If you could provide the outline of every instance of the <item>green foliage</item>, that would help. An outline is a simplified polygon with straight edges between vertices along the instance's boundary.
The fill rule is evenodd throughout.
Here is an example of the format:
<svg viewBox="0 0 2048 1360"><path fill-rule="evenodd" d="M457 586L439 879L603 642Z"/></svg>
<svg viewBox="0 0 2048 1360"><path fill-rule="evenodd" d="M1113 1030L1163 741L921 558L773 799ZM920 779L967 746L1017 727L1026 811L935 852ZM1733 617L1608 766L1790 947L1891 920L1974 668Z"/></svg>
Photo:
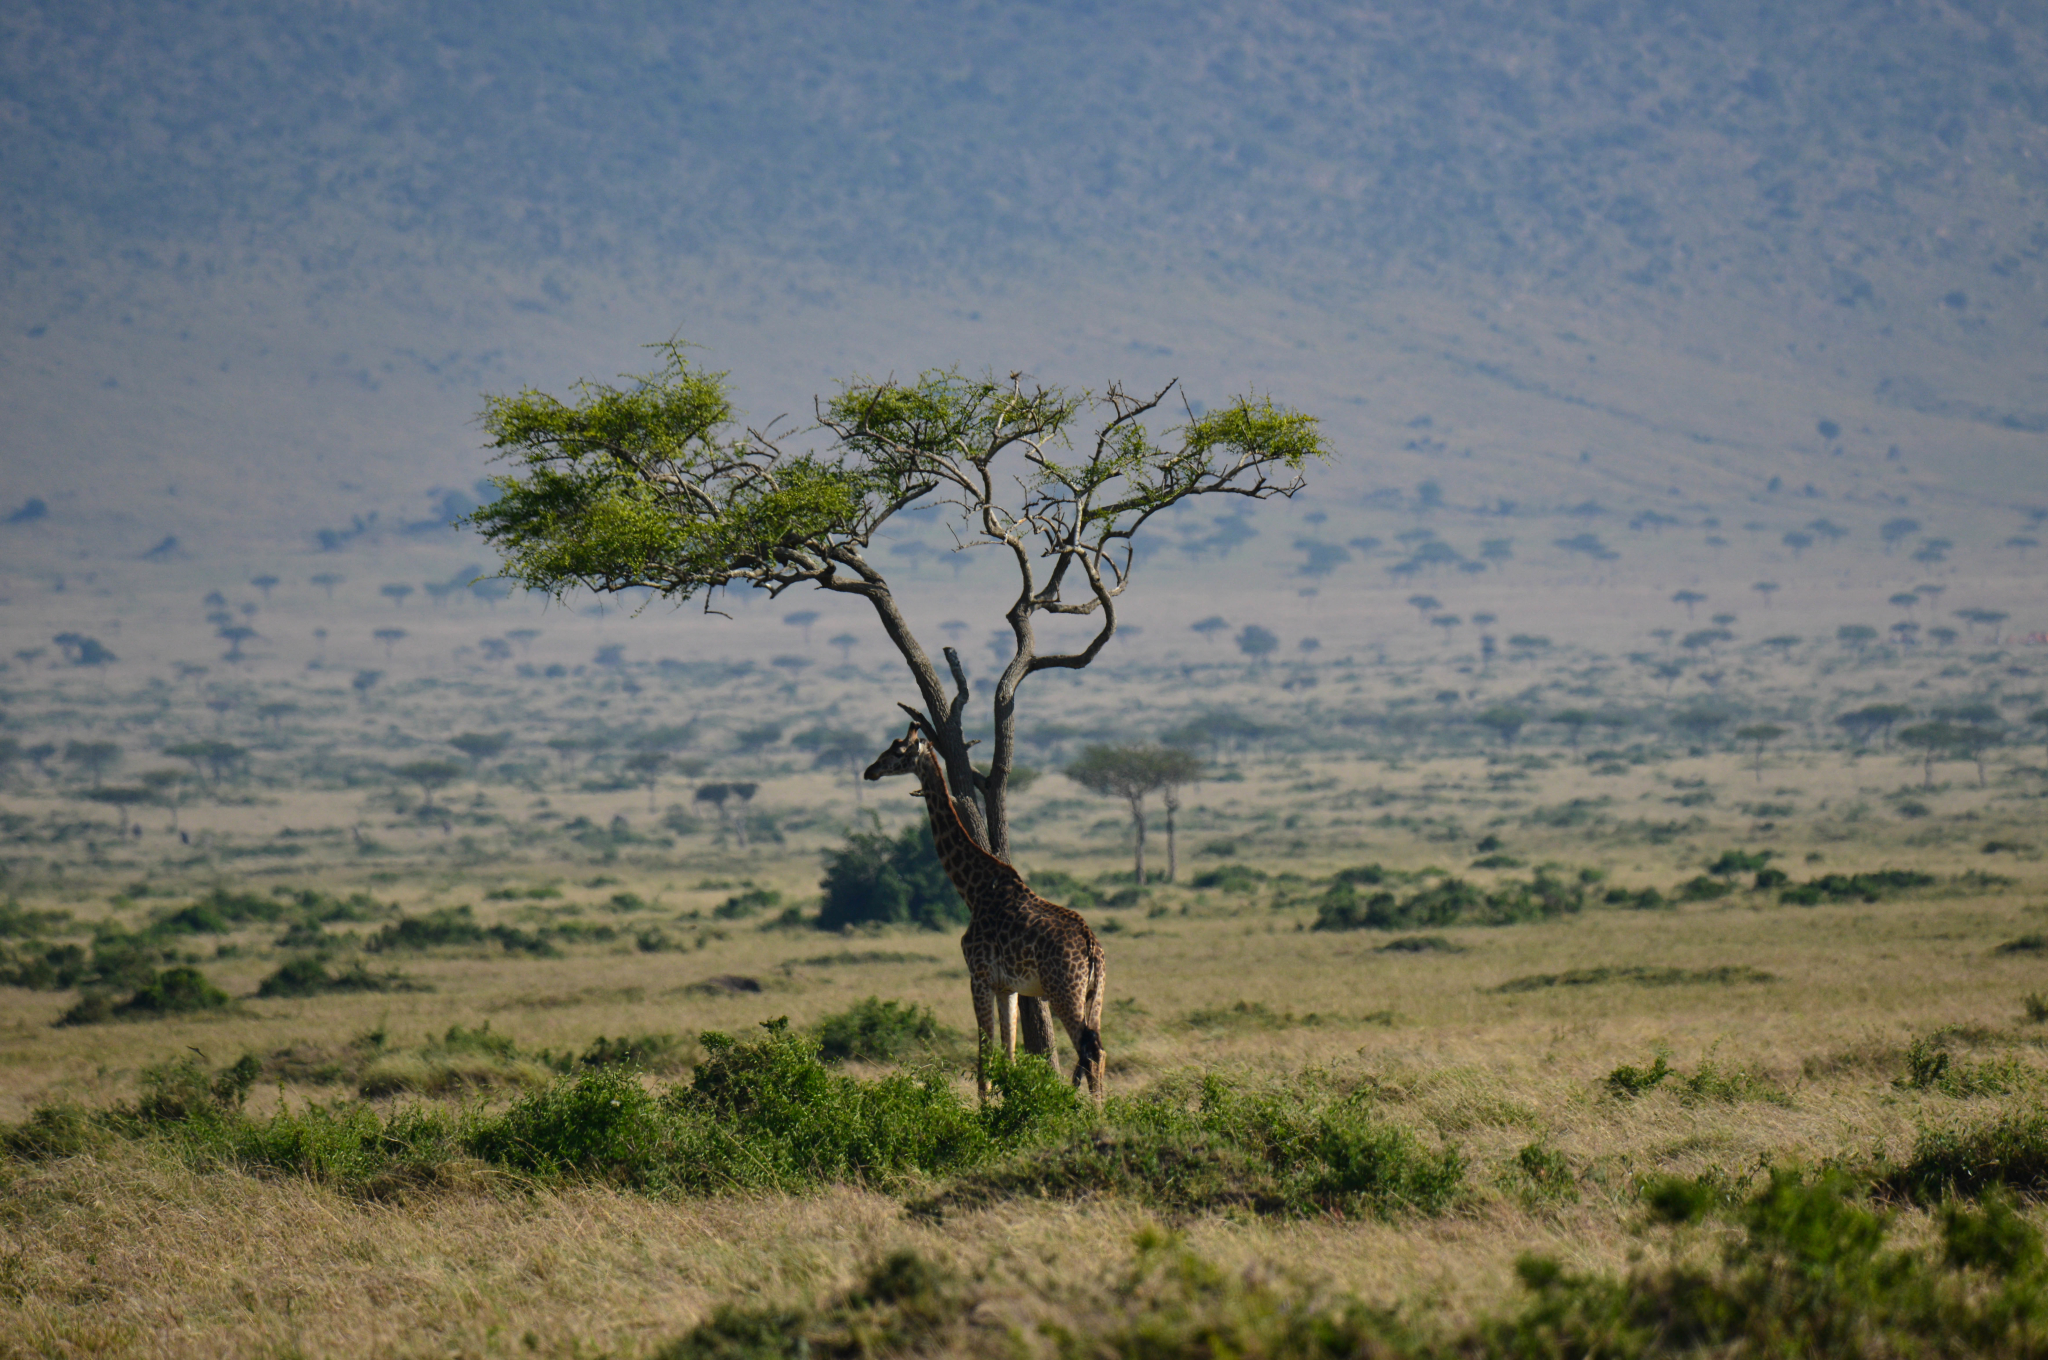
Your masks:
<svg viewBox="0 0 2048 1360"><path fill-rule="evenodd" d="M1661 1085L1672 1073L1667 1054L1660 1051L1655 1056L1653 1064L1646 1069L1624 1064L1609 1073L1603 1083L1610 1093L1620 1099L1634 1099Z"/></svg>
<svg viewBox="0 0 2048 1360"><path fill-rule="evenodd" d="M1033 891L1050 900L1082 912L1094 909L1102 900L1095 888L1085 883L1075 875L1059 869L1047 869L1033 872L1027 878Z"/></svg>
<svg viewBox="0 0 2048 1360"><path fill-rule="evenodd" d="M1237 863L1228 863L1198 872L1189 882L1194 889L1216 890L1228 893L1249 895L1257 892L1269 876L1265 872Z"/></svg>
<svg viewBox="0 0 2048 1360"><path fill-rule="evenodd" d="M938 1023L929 1008L904 1002L886 1001L870 996L845 1011L826 1016L816 1027L822 1057L829 1062L856 1060L872 1062L893 1061L915 1050L925 1048L952 1036L952 1032Z"/></svg>
<svg viewBox="0 0 2048 1360"><path fill-rule="evenodd" d="M1784 888L1780 894L1780 901L1787 904L1807 906L1841 902L1875 903L1888 896L1931 885L1936 881L1932 875L1917 871L1882 870L1865 873L1841 874L1831 873L1805 883Z"/></svg>
<svg viewBox="0 0 2048 1360"><path fill-rule="evenodd" d="M1585 886L1565 879L1546 868L1539 868L1529 881L1505 880L1488 890L1455 877L1445 877L1403 898L1390 889L1363 896L1343 874L1323 895L1312 930L1398 929L1454 925L1502 925L1554 919L1581 911L1586 899Z"/></svg>
<svg viewBox="0 0 2048 1360"><path fill-rule="evenodd" d="M459 906L416 917L405 916L385 926L365 941L364 948L372 952L413 951L450 946L497 944L507 952L552 957L559 953L553 943L543 935L502 924L485 927L476 922L469 906Z"/></svg>
<svg viewBox="0 0 2048 1360"><path fill-rule="evenodd" d="M860 924L913 924L934 930L965 922L968 913L940 863L928 821L922 819L893 838L879 832L851 832L845 847L827 854L823 902L815 924L822 930Z"/></svg>
<svg viewBox="0 0 2048 1360"><path fill-rule="evenodd" d="M964 1353L973 1304L951 1272L929 1262L911 1250L896 1251L872 1268L858 1286L820 1310L724 1305L674 1343L655 1352L655 1360L803 1360L812 1357Z"/></svg>
<svg viewBox="0 0 2048 1360"><path fill-rule="evenodd" d="M300 997L352 993L414 992L431 990L430 986L411 980L395 969L374 975L360 959L338 972L330 972L323 961L316 957L302 956L287 961L259 983L257 994L259 998Z"/></svg>
<svg viewBox="0 0 2048 1360"><path fill-rule="evenodd" d="M1980 1061L1958 1060L1950 1050L1958 1036L1954 1029L1946 1028L1913 1039L1907 1047L1907 1073L1895 1083L1902 1089L1930 1090L1956 1098L2009 1093L2035 1084L2035 1074L2014 1055Z"/></svg>
<svg viewBox="0 0 2048 1360"><path fill-rule="evenodd" d="M80 1026L118 1020L137 1020L223 1009L231 1004L229 996L190 966L178 966L149 974L126 1000L115 1003L108 992L89 991L56 1022L59 1026Z"/></svg>
<svg viewBox="0 0 2048 1360"><path fill-rule="evenodd" d="M764 909L772 909L782 905L782 895L778 890L756 888L749 889L729 897L713 910L713 915L720 919L741 919L751 916Z"/></svg>
<svg viewBox="0 0 2048 1360"><path fill-rule="evenodd" d="M1981 1122L1945 1124L1920 1130L1911 1154L1903 1164L1880 1173L1879 1188L1930 1204L1949 1196L1977 1197L1997 1188L2037 1196L2048 1192L2048 1115L2029 1107L2002 1111Z"/></svg>
<svg viewBox="0 0 2048 1360"><path fill-rule="evenodd" d="M1430 1151L1408 1130L1375 1118L1365 1092L1341 1093L1310 1077L1281 1086L1251 1087L1218 1074L1163 1083L1137 1097L1109 1099L1101 1126L1088 1136L1064 1138L962 1178L934 1207L975 1207L1022 1194L1068 1199L1110 1196L1174 1214L1236 1209L1289 1216L1382 1216L1405 1212L1438 1213L1451 1206L1463 1187L1465 1162L1454 1147Z"/></svg>

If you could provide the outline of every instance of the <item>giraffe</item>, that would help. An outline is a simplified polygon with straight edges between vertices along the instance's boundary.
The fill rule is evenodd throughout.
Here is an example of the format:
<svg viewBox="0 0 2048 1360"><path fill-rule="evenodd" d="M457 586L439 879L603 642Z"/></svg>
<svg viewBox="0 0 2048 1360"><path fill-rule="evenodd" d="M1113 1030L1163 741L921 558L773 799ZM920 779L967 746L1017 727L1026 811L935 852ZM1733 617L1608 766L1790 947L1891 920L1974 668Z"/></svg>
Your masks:
<svg viewBox="0 0 2048 1360"><path fill-rule="evenodd" d="M864 772L867 780L912 773L918 778L942 866L969 908L970 922L961 942L970 977L978 1029L977 1082L981 1100L988 1098L985 1056L991 1042L1000 1042L1006 1059L1015 1057L1018 997L1042 998L1065 1028L1077 1052L1073 1081L1077 1087L1085 1080L1096 1104L1104 1099L1104 1058L1100 1035L1105 983L1104 954L1097 938L1080 915L1033 893L1016 869L979 846L959 820L936 748L914 722L905 736L892 743ZM1050 1058L1049 1026L1043 1038Z"/></svg>

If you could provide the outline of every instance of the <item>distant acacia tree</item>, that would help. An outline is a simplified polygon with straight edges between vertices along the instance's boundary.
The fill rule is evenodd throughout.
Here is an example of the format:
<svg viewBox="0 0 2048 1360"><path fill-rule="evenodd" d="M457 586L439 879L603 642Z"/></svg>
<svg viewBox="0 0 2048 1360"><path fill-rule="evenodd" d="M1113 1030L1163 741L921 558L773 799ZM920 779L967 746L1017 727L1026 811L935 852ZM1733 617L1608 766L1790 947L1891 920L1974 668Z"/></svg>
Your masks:
<svg viewBox="0 0 2048 1360"><path fill-rule="evenodd" d="M1760 784L1764 749L1785 734L1785 729L1773 723L1747 724L1735 732L1737 739L1753 745L1755 779Z"/></svg>
<svg viewBox="0 0 2048 1360"><path fill-rule="evenodd" d="M407 782L418 784L423 792L423 809L433 809L433 793L463 775L465 767L453 761L427 759L408 763L397 768L394 773Z"/></svg>
<svg viewBox="0 0 2048 1360"><path fill-rule="evenodd" d="M82 771L90 780L92 788L98 789L105 774L119 764L123 757L122 747L118 743L104 740L90 742L74 740L66 744L63 754L64 761Z"/></svg>
<svg viewBox="0 0 2048 1360"><path fill-rule="evenodd" d="M1589 711L1575 708L1561 711L1551 716L1552 722L1565 728L1569 746L1575 750L1579 747L1584 729L1596 721L1594 714Z"/></svg>
<svg viewBox="0 0 2048 1360"><path fill-rule="evenodd" d="M386 645L387 659L391 656L396 642L404 639L409 635L405 629L396 627L385 627L374 630L372 637Z"/></svg>
<svg viewBox="0 0 2048 1360"><path fill-rule="evenodd" d="M272 589L280 583L280 578L273 574L265 573L251 579L250 584L262 592L266 604L268 603Z"/></svg>
<svg viewBox="0 0 2048 1360"><path fill-rule="evenodd" d="M755 783L706 783L697 788L694 795L695 801L712 804L716 808L723 828L729 831L736 831L737 844L744 849L747 844L744 807L751 801L758 787ZM739 815L734 817L731 805L736 802L740 805Z"/></svg>
<svg viewBox="0 0 2048 1360"><path fill-rule="evenodd" d="M912 713L938 747L967 830L1000 857L1009 855L1005 793L1014 762L1016 691L1032 673L1089 666L1116 630L1118 605L1135 562L1131 540L1153 516L1197 496L1291 496L1308 461L1328 456L1315 420L1253 395L1233 400L1156 434L1148 425L1177 384L1140 397L1114 384L1098 395L952 371L928 372L914 381L852 382L813 408L827 451L797 451L790 435L754 429L736 437L725 375L692 369L680 342L657 346L664 366L623 386L581 383L573 405L535 391L489 399L482 422L514 471L494 480L499 496L468 519L500 551L505 575L558 598L577 586L607 592L647 589L678 602L741 586L779 595L801 585L865 598L911 673L921 704ZM876 537L898 514L916 507L946 508L959 546L991 548L1016 570L1017 590L1004 613L1015 647L992 690L993 740L986 773L973 768L963 725L970 687L956 651L945 649L953 693L911 627L872 552ZM1040 654L1035 625L1045 614L1092 617L1096 632L1078 651Z"/></svg>
<svg viewBox="0 0 2048 1360"><path fill-rule="evenodd" d="M140 784L150 792L153 801L169 809L171 816L171 830L176 831L178 827L178 815L182 800L182 793L188 777L184 771L173 768L159 768L143 772L140 777Z"/></svg>
<svg viewBox="0 0 2048 1360"><path fill-rule="evenodd" d="M1168 792L1169 856L1169 882L1177 869L1177 859L1173 843L1172 814L1178 807L1177 790L1200 776L1202 762L1190 752L1173 747L1092 745L1084 749L1079 758L1064 771L1068 777L1096 794L1123 798L1130 807L1135 835L1134 878L1139 887L1145 885L1146 797L1165 788Z"/></svg>
<svg viewBox="0 0 2048 1360"><path fill-rule="evenodd" d="M448 743L469 760L473 772L482 761L496 759L511 745L512 736L509 732L489 733L465 732L448 739Z"/></svg>
<svg viewBox="0 0 2048 1360"><path fill-rule="evenodd" d="M153 796L147 788L135 786L103 786L89 790L85 795L87 799L114 807L120 817L120 834L125 837L131 826L130 811L133 807L151 801Z"/></svg>
<svg viewBox="0 0 2048 1360"><path fill-rule="evenodd" d="M2041 708L2030 713L2027 720L2030 724L2040 728L2042 732L2042 739L2048 742L2048 708Z"/></svg>
<svg viewBox="0 0 2048 1360"><path fill-rule="evenodd" d="M815 769L836 766L845 768L850 773L857 804L863 799L862 765L875 753L876 742L856 731L817 726L798 733L790 741L792 748L812 754Z"/></svg>
<svg viewBox="0 0 2048 1360"><path fill-rule="evenodd" d="M390 583L380 587L379 593L391 599L395 605L402 606L406 598L414 592L414 586L404 583Z"/></svg>
<svg viewBox="0 0 2048 1360"><path fill-rule="evenodd" d="M1492 732L1501 739L1503 746L1512 746L1531 715L1525 710L1511 706L1500 705L1487 708L1475 717L1475 721Z"/></svg>
<svg viewBox="0 0 2048 1360"><path fill-rule="evenodd" d="M1684 589L1677 592L1671 597L1673 602L1680 604L1686 609L1688 620L1693 619L1695 610L1697 605L1704 602L1708 597L1701 592L1689 589Z"/></svg>
<svg viewBox="0 0 2048 1360"><path fill-rule="evenodd" d="M1278 649L1279 641L1275 634L1259 625L1251 624L1241 629L1235 641L1238 648L1243 654L1255 661L1262 660Z"/></svg>
<svg viewBox="0 0 2048 1360"><path fill-rule="evenodd" d="M1875 628L1867 625L1842 625L1836 631L1837 640L1859 653L1871 642L1877 639L1879 635Z"/></svg>
<svg viewBox="0 0 2048 1360"><path fill-rule="evenodd" d="M345 583L346 578L339 574L331 572L323 572L314 575L309 578L310 583L322 587L328 600L332 601L334 586Z"/></svg>
<svg viewBox="0 0 2048 1360"><path fill-rule="evenodd" d="M1750 588L1764 599L1767 609L1772 607L1774 596L1781 589L1777 582L1762 581L1755 584Z"/></svg>
<svg viewBox="0 0 2048 1360"><path fill-rule="evenodd" d="M1885 551L1889 555L1896 545L1920 531L1921 525L1918 520L1907 517L1898 517L1885 522L1881 527L1879 532Z"/></svg>

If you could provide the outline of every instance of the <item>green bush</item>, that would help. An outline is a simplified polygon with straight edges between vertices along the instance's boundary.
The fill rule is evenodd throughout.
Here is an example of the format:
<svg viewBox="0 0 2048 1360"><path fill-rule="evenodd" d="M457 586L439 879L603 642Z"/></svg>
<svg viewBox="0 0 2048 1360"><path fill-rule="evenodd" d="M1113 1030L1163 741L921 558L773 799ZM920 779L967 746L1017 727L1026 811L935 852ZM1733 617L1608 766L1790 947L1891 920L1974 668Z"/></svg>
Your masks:
<svg viewBox="0 0 2048 1360"><path fill-rule="evenodd" d="M1376 1119L1361 1093L1344 1094L1312 1080L1285 1087L1248 1088L1221 1076L1167 1082L1135 1098L1110 1098L1100 1126L1085 1134L1062 1138L963 1177L931 1207L977 1207L1019 1195L1067 1199L1120 1198L1166 1212L1197 1213L1235 1208L1265 1214L1311 1217L1441 1212L1463 1188L1464 1160L1456 1149L1429 1150L1409 1131Z"/></svg>
<svg viewBox="0 0 2048 1360"><path fill-rule="evenodd" d="M1786 887L1780 893L1780 902L1795 905L1819 905L1825 903L1855 902L1874 903L1902 892L1931 885L1936 881L1932 875L1915 871L1883 870L1868 873L1844 874L1828 874L1805 883Z"/></svg>
<svg viewBox="0 0 2048 1360"><path fill-rule="evenodd" d="M1582 910L1586 895L1585 886L1567 880L1546 869L1538 869L1529 881L1506 880L1487 890L1455 877L1445 877L1404 898L1387 889L1362 897L1351 880L1342 873L1322 897L1312 930L1403 929L1461 924L1500 925L1555 919Z"/></svg>
<svg viewBox="0 0 2048 1360"><path fill-rule="evenodd" d="M1920 1202L1935 1202L1946 1196L1975 1197L1997 1187L2036 1196L2048 1192L2048 1115L2032 1109L2008 1110L1982 1122L1922 1128L1906 1163L1880 1173L1879 1186Z"/></svg>
<svg viewBox="0 0 2048 1360"><path fill-rule="evenodd" d="M829 1015L815 1026L823 1058L829 1062L856 1060L875 1062L891 1061L952 1036L952 1032L938 1023L930 1010L910 1003L881 1000L872 996L855 1004L849 1010Z"/></svg>
<svg viewBox="0 0 2048 1360"><path fill-rule="evenodd" d="M1213 890L1236 894L1256 893L1269 876L1263 871L1238 863L1227 863L1198 873L1189 882L1194 889Z"/></svg>
<svg viewBox="0 0 2048 1360"><path fill-rule="evenodd" d="M78 1026L118 1020L134 1020L193 1013L224 1008L232 1004L229 996L193 967L181 966L150 974L128 999L115 1004L107 992L89 992L56 1022L58 1026Z"/></svg>
<svg viewBox="0 0 2048 1360"><path fill-rule="evenodd" d="M1033 871L1028 878L1029 885L1033 891L1050 900L1080 912L1092 910L1100 904L1101 896L1096 889L1072 874L1058 869Z"/></svg>
<svg viewBox="0 0 2048 1360"><path fill-rule="evenodd" d="M893 838L879 832L852 832L845 847L827 854L823 904L815 923L821 929L835 930L858 924L912 924L935 930L967 921L967 909L943 871L927 820L921 820Z"/></svg>
<svg viewBox="0 0 2048 1360"><path fill-rule="evenodd" d="M303 956L289 960L260 982L256 995L261 998L300 997L352 993L415 992L431 990L427 985L412 980L395 970L373 975L360 959L339 972L330 972L320 958Z"/></svg>
<svg viewBox="0 0 2048 1360"><path fill-rule="evenodd" d="M779 891L756 887L731 896L713 910L713 915L720 919L741 919L752 916L762 910L782 906L782 895Z"/></svg>

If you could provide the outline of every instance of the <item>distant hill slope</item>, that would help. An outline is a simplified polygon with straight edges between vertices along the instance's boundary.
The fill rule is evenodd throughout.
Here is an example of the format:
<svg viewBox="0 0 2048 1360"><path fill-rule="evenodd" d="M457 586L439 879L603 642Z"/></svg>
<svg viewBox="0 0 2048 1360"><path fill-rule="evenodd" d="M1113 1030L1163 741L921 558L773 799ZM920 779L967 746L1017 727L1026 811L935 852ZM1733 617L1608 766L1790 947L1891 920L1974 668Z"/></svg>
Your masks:
<svg viewBox="0 0 2048 1360"><path fill-rule="evenodd" d="M1476 476L1544 488L1589 447L1629 484L1665 487L1695 449L1725 442L1702 477L1744 488L1826 417L1876 451L1945 449L1931 476L1983 496L2025 481L2048 415L2048 9L1969 0L1813 0L1807 3L1326 3L644 4L146 3L106 8L22 0L0 17L0 223L9 397L34 418L8 435L7 456L52 471L81 444L167 483L207 458L218 498L264 494L296 525L313 492L277 490L319 465L319 499L353 483L467 484L476 389L608 370L621 345L686 327L730 355L752 349L799 401L829 373L934 354L981 362L1166 358L1226 382L1264 373L1336 402L1393 384L1348 433L1398 452L1390 432L1427 411L1470 413ZM874 325L873 298L916 300L880 345L817 338ZM1002 334L983 342L938 311L979 297ZM1199 310L1252 298L1261 321ZM1543 447L1519 444L1535 408Z"/></svg>

